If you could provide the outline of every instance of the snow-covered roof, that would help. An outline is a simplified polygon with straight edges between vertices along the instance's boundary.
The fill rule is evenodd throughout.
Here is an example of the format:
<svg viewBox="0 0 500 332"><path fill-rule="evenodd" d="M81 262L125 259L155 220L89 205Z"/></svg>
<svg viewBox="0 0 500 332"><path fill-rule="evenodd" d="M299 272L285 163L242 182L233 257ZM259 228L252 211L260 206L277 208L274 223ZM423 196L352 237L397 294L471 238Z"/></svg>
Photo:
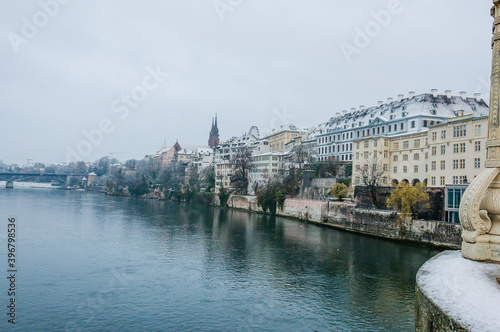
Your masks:
<svg viewBox="0 0 500 332"><path fill-rule="evenodd" d="M268 134L263 138L268 138L279 134L285 132L289 131L298 132L303 132L304 130L299 129L299 128L292 124L286 124L288 125L280 126L280 128L276 128L271 131L272 132Z"/></svg>
<svg viewBox="0 0 500 332"><path fill-rule="evenodd" d="M448 119L461 115L467 115L472 114L476 116L488 115L489 111L488 106L483 99L431 94L423 94L415 96L380 104L381 105L349 112L339 113L328 121L319 126L324 133L337 131L350 130L368 126L377 122L381 123L400 120L413 117L443 118Z"/></svg>

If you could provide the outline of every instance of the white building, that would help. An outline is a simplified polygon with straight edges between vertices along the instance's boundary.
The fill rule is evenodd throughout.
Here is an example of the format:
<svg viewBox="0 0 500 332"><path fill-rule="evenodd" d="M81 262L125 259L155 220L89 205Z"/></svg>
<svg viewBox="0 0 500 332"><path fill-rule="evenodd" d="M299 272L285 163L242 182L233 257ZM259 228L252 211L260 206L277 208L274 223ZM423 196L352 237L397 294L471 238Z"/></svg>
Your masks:
<svg viewBox="0 0 500 332"><path fill-rule="evenodd" d="M399 94L397 101L390 98L385 103L380 101L378 106L367 108L360 106L358 110L345 111L338 113L327 122L322 124L324 132L316 137L318 158L320 160L353 161L353 142L364 137L379 135L389 136L396 135L416 133L432 125L443 123L454 117L466 115L482 116L488 114L488 106L478 93L473 98L467 97L466 92L461 92L460 96L452 96L451 91L447 90L444 95L439 95L435 88L431 94L416 95L412 91L407 98Z"/></svg>

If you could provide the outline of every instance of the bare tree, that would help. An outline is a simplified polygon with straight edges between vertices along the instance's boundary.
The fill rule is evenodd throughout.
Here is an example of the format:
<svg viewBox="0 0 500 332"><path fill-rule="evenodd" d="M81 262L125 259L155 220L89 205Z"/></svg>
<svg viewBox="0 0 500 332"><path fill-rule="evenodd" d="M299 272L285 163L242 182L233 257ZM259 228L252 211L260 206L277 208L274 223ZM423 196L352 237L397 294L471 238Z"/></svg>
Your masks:
<svg viewBox="0 0 500 332"><path fill-rule="evenodd" d="M374 206L377 206L377 189L381 186L381 182L383 171L380 163L375 152L375 157L367 160L360 170L361 182L363 186L361 188L361 192L367 194L371 199Z"/></svg>
<svg viewBox="0 0 500 332"><path fill-rule="evenodd" d="M237 153L233 155L232 162L234 169L234 174L231 178L231 182L237 191L243 194L247 194L249 181L248 178L248 174L252 167L252 151L247 147L241 147Z"/></svg>

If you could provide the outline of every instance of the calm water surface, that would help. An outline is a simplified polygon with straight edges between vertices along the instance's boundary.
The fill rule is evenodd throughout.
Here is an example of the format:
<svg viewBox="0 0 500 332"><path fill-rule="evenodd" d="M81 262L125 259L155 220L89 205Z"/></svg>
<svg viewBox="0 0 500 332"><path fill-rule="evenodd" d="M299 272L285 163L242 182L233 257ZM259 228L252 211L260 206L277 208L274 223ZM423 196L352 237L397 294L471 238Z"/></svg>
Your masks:
<svg viewBox="0 0 500 332"><path fill-rule="evenodd" d="M2 331L10 327L6 319L7 291L7 217L15 214L18 218L17 331L329 331L413 331L415 275L419 267L438 251L317 227L286 219L215 208L209 208L149 200L103 196L91 193L57 190L16 188L12 190L0 188L1 239L0 244L1 275L0 290L3 311L0 326Z"/></svg>

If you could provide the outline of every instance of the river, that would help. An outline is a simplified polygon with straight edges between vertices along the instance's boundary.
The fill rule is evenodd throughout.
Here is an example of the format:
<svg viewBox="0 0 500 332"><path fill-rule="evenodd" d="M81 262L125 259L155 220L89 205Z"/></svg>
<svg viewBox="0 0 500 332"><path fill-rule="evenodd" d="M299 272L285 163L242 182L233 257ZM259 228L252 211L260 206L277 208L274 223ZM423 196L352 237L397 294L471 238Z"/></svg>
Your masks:
<svg viewBox="0 0 500 332"><path fill-rule="evenodd" d="M7 322L8 289L7 256L7 220L9 216L16 216L16 330L23 331L365 331L410 331L414 330L415 276L420 266L439 251L319 227L283 218L237 211L142 199L106 196L93 193L50 189L0 188L1 234L0 240L1 280L0 285L1 313L0 330L4 331L13 325Z"/></svg>

